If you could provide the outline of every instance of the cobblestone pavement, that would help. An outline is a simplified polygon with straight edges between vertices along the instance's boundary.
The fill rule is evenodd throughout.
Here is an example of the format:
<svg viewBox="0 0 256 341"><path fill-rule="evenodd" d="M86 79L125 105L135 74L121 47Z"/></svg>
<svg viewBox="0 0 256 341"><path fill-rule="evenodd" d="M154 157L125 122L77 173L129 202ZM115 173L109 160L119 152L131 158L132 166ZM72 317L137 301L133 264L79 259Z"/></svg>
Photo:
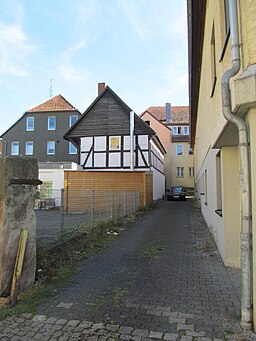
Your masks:
<svg viewBox="0 0 256 341"><path fill-rule="evenodd" d="M193 202L168 202L164 201L159 203L155 209L146 212L140 221L134 224L105 250L101 253L81 262L69 283L53 297L41 303L38 309L38 315L34 316L24 314L20 317L9 318L0 323L0 340L95 340L104 341L127 340L142 341L163 340L196 341L241 340L256 340L255 335L250 332L242 332L239 325L240 318L239 285L239 271L225 269L200 213L193 208Z"/></svg>

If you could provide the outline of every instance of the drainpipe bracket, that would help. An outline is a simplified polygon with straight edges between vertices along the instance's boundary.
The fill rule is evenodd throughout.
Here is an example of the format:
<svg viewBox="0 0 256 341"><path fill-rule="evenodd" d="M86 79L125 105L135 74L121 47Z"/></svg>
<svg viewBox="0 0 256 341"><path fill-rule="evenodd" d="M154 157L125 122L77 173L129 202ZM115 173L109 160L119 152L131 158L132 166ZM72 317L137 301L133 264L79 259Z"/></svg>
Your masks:
<svg viewBox="0 0 256 341"><path fill-rule="evenodd" d="M248 240L251 241L251 233L241 233L240 236L241 246L241 250L246 251L247 251L251 250L251 246L250 248L251 243L249 242L248 244Z"/></svg>

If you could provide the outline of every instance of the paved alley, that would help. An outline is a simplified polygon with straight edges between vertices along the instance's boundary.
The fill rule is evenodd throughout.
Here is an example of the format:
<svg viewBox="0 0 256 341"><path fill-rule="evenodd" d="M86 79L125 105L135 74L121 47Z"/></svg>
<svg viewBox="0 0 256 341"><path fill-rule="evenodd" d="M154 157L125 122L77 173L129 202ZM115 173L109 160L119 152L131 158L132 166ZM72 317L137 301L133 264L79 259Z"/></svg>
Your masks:
<svg viewBox="0 0 256 341"><path fill-rule="evenodd" d="M40 304L37 316L24 315L18 318L10 318L0 323L0 340L97 340L101 341L128 340L142 341L155 340L177 340L186 341L199 340L203 341L214 340L256 340L251 332L243 333L240 328L239 272L225 269L202 217L198 210L193 208L193 201L173 202L162 201L152 210L147 211L138 222L129 227L122 235L100 254L92 256L80 263L75 274L67 285L53 297Z"/></svg>

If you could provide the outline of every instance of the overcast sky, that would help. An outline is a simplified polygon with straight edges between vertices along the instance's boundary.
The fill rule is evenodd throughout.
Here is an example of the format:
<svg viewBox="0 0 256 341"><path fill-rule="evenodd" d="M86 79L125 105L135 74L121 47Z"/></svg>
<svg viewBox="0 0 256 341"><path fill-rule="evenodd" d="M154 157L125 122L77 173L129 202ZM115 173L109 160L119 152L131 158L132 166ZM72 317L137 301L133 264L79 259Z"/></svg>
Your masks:
<svg viewBox="0 0 256 341"><path fill-rule="evenodd" d="M45 101L50 98L50 80L52 79L52 95L62 94L70 103L83 113L97 96L97 82L106 82L138 115L151 105L163 105L167 102L177 105L188 105L187 34L186 0L0 0L0 135L20 118L25 111Z"/></svg>

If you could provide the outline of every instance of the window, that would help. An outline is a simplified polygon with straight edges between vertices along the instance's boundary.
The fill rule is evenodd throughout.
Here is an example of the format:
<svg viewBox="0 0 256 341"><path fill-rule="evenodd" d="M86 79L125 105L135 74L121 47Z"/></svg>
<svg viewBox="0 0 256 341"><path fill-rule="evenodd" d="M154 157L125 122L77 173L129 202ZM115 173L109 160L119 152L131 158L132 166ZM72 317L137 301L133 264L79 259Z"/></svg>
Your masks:
<svg viewBox="0 0 256 341"><path fill-rule="evenodd" d="M230 27L230 18L229 11L228 0L224 0L224 4L225 16L225 23L226 35L230 34L229 33Z"/></svg>
<svg viewBox="0 0 256 341"><path fill-rule="evenodd" d="M70 141L69 144L69 154L77 154L77 149Z"/></svg>
<svg viewBox="0 0 256 341"><path fill-rule="evenodd" d="M34 131L34 117L27 117L26 124L26 130L29 131Z"/></svg>
<svg viewBox="0 0 256 341"><path fill-rule="evenodd" d="M177 172L176 175L177 173L177 177L184 177L184 167L178 167L176 168Z"/></svg>
<svg viewBox="0 0 256 341"><path fill-rule="evenodd" d="M121 149L120 136L112 136L114 137L109 137L109 150L119 150Z"/></svg>
<svg viewBox="0 0 256 341"><path fill-rule="evenodd" d="M172 127L173 135L178 135L178 127L174 126Z"/></svg>
<svg viewBox="0 0 256 341"><path fill-rule="evenodd" d="M190 144L188 144L188 155L193 155L193 149L192 149Z"/></svg>
<svg viewBox="0 0 256 341"><path fill-rule="evenodd" d="M181 156L184 154L183 147L183 145L181 144L177 144L176 147L176 155Z"/></svg>
<svg viewBox="0 0 256 341"><path fill-rule="evenodd" d="M147 123L150 127L150 121L149 120L147 121L144 122Z"/></svg>
<svg viewBox="0 0 256 341"><path fill-rule="evenodd" d="M215 35L214 24L212 28L211 45L211 65L212 83L212 87L210 97L212 98L214 94L215 87L217 79L216 68L216 52L215 39Z"/></svg>
<svg viewBox="0 0 256 341"><path fill-rule="evenodd" d="M19 142L12 142L11 145L11 155L19 155Z"/></svg>
<svg viewBox="0 0 256 341"><path fill-rule="evenodd" d="M25 154L28 155L33 155L33 141L27 141L25 145Z"/></svg>
<svg viewBox="0 0 256 341"><path fill-rule="evenodd" d="M223 0L223 11L221 14L222 20L220 21L224 22L225 27L223 27L223 30L224 42L220 58L219 62L221 62L223 60L228 43L230 35L230 18L229 11L228 0ZM224 11L224 16L222 16L222 15Z"/></svg>
<svg viewBox="0 0 256 341"><path fill-rule="evenodd" d="M183 134L185 135L189 135L189 126L184 126L183 129Z"/></svg>
<svg viewBox="0 0 256 341"><path fill-rule="evenodd" d="M172 127L173 135L182 135L183 133L183 129L182 128L184 127L180 126L172 126L171 129Z"/></svg>
<svg viewBox="0 0 256 341"><path fill-rule="evenodd" d="M222 187L221 168L221 156L220 151L216 156L216 195L217 193L216 200L217 198L216 204L216 208L218 208L214 211L220 216L222 216Z"/></svg>
<svg viewBox="0 0 256 341"><path fill-rule="evenodd" d="M50 155L54 155L55 153L55 141L48 141L47 144L47 154Z"/></svg>
<svg viewBox="0 0 256 341"><path fill-rule="evenodd" d="M55 116L51 116L49 117L48 118L48 130L55 130L56 128L56 118Z"/></svg>
<svg viewBox="0 0 256 341"><path fill-rule="evenodd" d="M194 167L189 167L189 177L194 177Z"/></svg>
<svg viewBox="0 0 256 341"><path fill-rule="evenodd" d="M43 198L52 198L53 187L52 184L52 180L44 180L41 186L40 187L40 197Z"/></svg>
<svg viewBox="0 0 256 341"><path fill-rule="evenodd" d="M204 193L205 197L204 195L205 203L204 201L205 205L209 204L207 203L208 195L208 179L207 170L205 170L204 175Z"/></svg>
<svg viewBox="0 0 256 341"><path fill-rule="evenodd" d="M70 115L69 120L69 125L70 127L77 121L78 117L78 115Z"/></svg>

